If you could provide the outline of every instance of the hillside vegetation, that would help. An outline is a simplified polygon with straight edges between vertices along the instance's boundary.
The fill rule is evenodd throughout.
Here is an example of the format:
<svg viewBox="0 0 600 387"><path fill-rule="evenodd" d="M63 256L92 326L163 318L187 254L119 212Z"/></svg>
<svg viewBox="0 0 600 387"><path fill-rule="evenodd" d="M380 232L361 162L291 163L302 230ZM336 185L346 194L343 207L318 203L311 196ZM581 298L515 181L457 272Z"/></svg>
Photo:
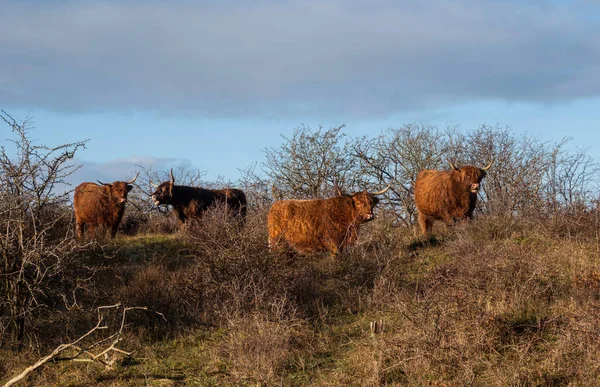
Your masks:
<svg viewBox="0 0 600 387"><path fill-rule="evenodd" d="M600 313L600 221L597 206L598 166L582 151L568 153L563 146L512 135L509 129L483 127L469 134L412 126L389 131L376 138L348 139L339 128L314 131L301 127L277 149L267 149L262 171L250 167L235 185L247 192L251 205L245 227L237 227L219 207L211 210L201 219L180 228L173 216L153 209L147 197L150 187L136 186L116 240L76 241L73 236L73 218L68 195L58 194L53 185L71 172L68 162L84 143L68 144L58 148L37 147L29 141L27 126L2 115L17 137L17 154L0 153L0 224L2 231L0 239L0 380L3 384L62 344L74 342L95 327L101 315L103 327L76 343L87 351L70 348L26 377L21 385L51 386L208 385L362 386L366 385L479 386L575 386L600 384ZM328 197L338 187L347 192L382 186L391 180L394 184L376 211L376 220L361 227L358 244L334 259L325 254L303 255L270 253L267 247L266 217L271 203L278 198ZM425 240L416 233L411 187L419 168L442 168L447 157L478 165L494 158L494 167L486 178L475 220L466 226L434 227L434 237ZM191 184L222 185L227 182L201 182L197 173L180 169L177 176ZM140 181L160 181L169 171L144 170ZM102 351L116 336L117 351L108 352L94 361L78 362Z"/></svg>
<svg viewBox="0 0 600 387"><path fill-rule="evenodd" d="M484 385L593 385L598 383L600 246L596 236L562 237L546 226L484 216L467 228L452 230L424 244L403 229L390 229L376 222L363 229L362 243L334 261L327 256L287 257L269 255L266 247L264 214L256 214L241 233L231 230L223 235L218 215L198 225L198 231L169 235L148 235L118 238L114 243L90 250L88 261L78 263L98 270L77 297L79 305L108 305L120 302L130 305L147 306L164 314L166 321L147 312L131 314L123 345L135 355L119 362L113 371L98 364L85 365L69 362L50 364L28 379L34 385L256 385ZM72 338L88 330L96 320L86 307L48 313L55 317L36 327L37 336L45 338L35 349L3 350L0 365L5 377L32 363L67 337ZM371 323L377 322L377 332L371 331Z"/></svg>

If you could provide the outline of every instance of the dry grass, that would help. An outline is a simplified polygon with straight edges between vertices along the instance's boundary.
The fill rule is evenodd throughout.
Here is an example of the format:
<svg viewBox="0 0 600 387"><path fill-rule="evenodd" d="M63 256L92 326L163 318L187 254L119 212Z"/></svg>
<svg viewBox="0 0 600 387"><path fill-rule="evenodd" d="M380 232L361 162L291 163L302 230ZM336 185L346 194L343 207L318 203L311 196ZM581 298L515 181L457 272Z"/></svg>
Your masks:
<svg viewBox="0 0 600 387"><path fill-rule="evenodd" d="M128 305L143 305L163 313L168 321L138 313L128 324L127 348L138 352L112 372L95 365L51 364L27 381L39 385L436 385L541 385L595 385L599 384L600 322L600 246L593 232L556 233L556 225L483 216L468 227L441 231L437 238L425 242L415 237L412 229L392 228L382 219L363 228L359 245L333 261L325 255L305 256L276 256L267 252L264 213L251 214L245 227L233 226L221 212L215 211L175 234L122 237L88 257L85 264L98 267L79 300L80 309L70 311L57 307L58 323L71 319L70 329L36 327L46 335L33 352L2 349L0 369L3 380L32 362L52 344L85 329L93 305L118 302ZM371 334L370 322L382 320L383 331Z"/></svg>

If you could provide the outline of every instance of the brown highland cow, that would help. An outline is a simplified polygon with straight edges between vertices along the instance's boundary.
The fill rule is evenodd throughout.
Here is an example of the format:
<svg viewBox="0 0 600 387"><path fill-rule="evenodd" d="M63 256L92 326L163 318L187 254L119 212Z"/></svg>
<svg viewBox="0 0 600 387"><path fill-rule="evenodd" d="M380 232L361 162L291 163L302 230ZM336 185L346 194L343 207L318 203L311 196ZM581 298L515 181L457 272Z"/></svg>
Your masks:
<svg viewBox="0 0 600 387"><path fill-rule="evenodd" d="M97 228L106 229L110 229L110 236L114 238L122 218L127 200L127 196L140 172L130 181L116 181L112 183L103 183L98 180L98 184L90 182L85 182L76 187L74 195L74 206L76 222L76 233L78 238L83 238L85 231L89 235L95 236Z"/></svg>
<svg viewBox="0 0 600 387"><path fill-rule="evenodd" d="M380 195L388 190L389 186L382 191L371 193L364 191L352 194L342 194L336 197L325 199L303 200L284 200L275 202L269 211L268 220L269 249L281 251L286 245L299 253L308 253L326 251L334 256L356 243L360 224L374 219L373 209L379 200L375 195Z"/></svg>
<svg viewBox="0 0 600 387"><path fill-rule="evenodd" d="M226 189L214 190L197 187L183 186L175 185L175 179L171 168L171 181L164 182L157 186L155 191L152 195L153 200L157 206L164 205L171 205L177 213L181 223L185 223L187 219L192 218L199 217L210 207L220 203L225 203L229 211L240 218L242 224L245 220L247 209L247 201L244 192L238 189Z"/></svg>
<svg viewBox="0 0 600 387"><path fill-rule="evenodd" d="M449 225L459 221L465 222L472 218L481 184L482 179L486 176L486 172L491 166L493 161L483 168L468 166L458 168L449 160L452 171L422 170L417 177L414 188L415 203L419 214L419 224L424 236L430 231L434 221L442 221Z"/></svg>

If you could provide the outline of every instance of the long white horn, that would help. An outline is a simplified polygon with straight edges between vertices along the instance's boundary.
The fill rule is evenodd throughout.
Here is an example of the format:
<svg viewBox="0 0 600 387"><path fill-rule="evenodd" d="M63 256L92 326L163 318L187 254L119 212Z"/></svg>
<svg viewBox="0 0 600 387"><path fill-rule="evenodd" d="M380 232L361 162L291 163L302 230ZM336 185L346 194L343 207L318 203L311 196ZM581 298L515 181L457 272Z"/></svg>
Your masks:
<svg viewBox="0 0 600 387"><path fill-rule="evenodd" d="M171 179L171 183L174 184L175 180L175 178L173 172L173 168L171 168L170 173Z"/></svg>
<svg viewBox="0 0 600 387"><path fill-rule="evenodd" d="M455 166L449 158L448 161L453 170L457 171L461 170Z"/></svg>
<svg viewBox="0 0 600 387"><path fill-rule="evenodd" d="M392 182L390 182L387 187L380 191L374 192L370 194L374 195L380 195L388 191L390 188L392 184Z"/></svg>
<svg viewBox="0 0 600 387"><path fill-rule="evenodd" d="M135 177L131 180L126 183L128 184L133 184L136 180L140 173L141 172L138 172Z"/></svg>
<svg viewBox="0 0 600 387"><path fill-rule="evenodd" d="M481 169L485 171L486 171L490 169L494 161L493 158L492 161L485 167Z"/></svg>

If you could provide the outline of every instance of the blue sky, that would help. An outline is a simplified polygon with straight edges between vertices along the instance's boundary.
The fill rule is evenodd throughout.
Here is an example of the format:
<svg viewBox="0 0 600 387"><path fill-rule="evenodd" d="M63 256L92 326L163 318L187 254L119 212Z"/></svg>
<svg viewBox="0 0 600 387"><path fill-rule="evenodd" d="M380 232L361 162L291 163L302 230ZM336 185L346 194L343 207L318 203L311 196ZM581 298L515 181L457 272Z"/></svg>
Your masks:
<svg viewBox="0 0 600 387"><path fill-rule="evenodd" d="M0 107L17 118L32 114L37 128L32 135L46 145L90 139L87 149L79 153L78 160L84 167L78 179L113 181L131 175L136 163L163 169L182 164L207 171L207 179L238 179L238 169L263 160L263 148L277 145L299 125L332 127L344 124L349 135L375 135L387 128L415 122L441 126L455 124L468 131L483 123L509 125L517 133L527 132L552 142L571 135L571 146L585 147L596 160L600 160L598 125L600 114L600 3L596 1L425 0L420 2L383 0L365 1L320 0L306 1L83 1L4 1L0 2Z"/></svg>

